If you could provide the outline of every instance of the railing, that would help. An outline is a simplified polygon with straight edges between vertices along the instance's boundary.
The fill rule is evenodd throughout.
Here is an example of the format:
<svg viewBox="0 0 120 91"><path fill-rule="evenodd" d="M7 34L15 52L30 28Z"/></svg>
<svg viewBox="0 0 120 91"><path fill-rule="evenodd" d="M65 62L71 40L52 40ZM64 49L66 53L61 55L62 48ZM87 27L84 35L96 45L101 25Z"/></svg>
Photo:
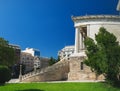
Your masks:
<svg viewBox="0 0 120 91"><path fill-rule="evenodd" d="M40 73L41 71L39 68L38 70L28 73L24 75L22 75L22 80L26 79L27 78L31 77Z"/></svg>

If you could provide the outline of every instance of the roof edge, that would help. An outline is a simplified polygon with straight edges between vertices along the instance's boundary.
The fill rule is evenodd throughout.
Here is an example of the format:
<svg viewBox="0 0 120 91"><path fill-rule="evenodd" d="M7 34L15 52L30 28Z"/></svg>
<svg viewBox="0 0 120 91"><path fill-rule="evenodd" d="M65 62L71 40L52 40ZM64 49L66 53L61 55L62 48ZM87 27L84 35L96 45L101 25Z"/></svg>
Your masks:
<svg viewBox="0 0 120 91"><path fill-rule="evenodd" d="M71 16L71 17L73 21L86 19L100 19L107 18L111 19L112 18L116 19L120 19L120 15L87 15L83 16Z"/></svg>

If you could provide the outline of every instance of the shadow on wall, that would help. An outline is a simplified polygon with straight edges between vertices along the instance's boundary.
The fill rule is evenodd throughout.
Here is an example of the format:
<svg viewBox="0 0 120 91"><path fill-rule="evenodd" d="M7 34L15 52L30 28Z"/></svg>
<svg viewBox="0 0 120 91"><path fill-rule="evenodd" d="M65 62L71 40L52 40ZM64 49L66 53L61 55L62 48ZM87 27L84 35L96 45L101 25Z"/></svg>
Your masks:
<svg viewBox="0 0 120 91"><path fill-rule="evenodd" d="M18 91L43 91L45 90L35 89L27 89L23 90L15 90Z"/></svg>

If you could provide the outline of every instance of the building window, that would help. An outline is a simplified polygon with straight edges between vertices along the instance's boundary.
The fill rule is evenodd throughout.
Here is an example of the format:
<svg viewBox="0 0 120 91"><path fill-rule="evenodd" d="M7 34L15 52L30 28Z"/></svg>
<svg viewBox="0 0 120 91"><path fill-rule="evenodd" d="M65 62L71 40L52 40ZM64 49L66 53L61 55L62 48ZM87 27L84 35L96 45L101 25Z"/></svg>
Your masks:
<svg viewBox="0 0 120 91"><path fill-rule="evenodd" d="M67 57L71 56L70 55L69 53Z"/></svg>
<svg viewBox="0 0 120 91"><path fill-rule="evenodd" d="M80 66L81 70L83 70L83 63L82 61Z"/></svg>
<svg viewBox="0 0 120 91"><path fill-rule="evenodd" d="M27 57L27 60L29 60L29 57Z"/></svg>

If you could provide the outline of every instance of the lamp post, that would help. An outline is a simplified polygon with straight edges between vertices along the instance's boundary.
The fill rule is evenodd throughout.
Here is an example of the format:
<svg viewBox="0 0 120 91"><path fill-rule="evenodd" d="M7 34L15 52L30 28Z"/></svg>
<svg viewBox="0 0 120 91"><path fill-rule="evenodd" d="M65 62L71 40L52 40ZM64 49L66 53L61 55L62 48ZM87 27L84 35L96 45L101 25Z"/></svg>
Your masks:
<svg viewBox="0 0 120 91"><path fill-rule="evenodd" d="M20 68L19 79L20 83L22 80L22 65L20 63Z"/></svg>

